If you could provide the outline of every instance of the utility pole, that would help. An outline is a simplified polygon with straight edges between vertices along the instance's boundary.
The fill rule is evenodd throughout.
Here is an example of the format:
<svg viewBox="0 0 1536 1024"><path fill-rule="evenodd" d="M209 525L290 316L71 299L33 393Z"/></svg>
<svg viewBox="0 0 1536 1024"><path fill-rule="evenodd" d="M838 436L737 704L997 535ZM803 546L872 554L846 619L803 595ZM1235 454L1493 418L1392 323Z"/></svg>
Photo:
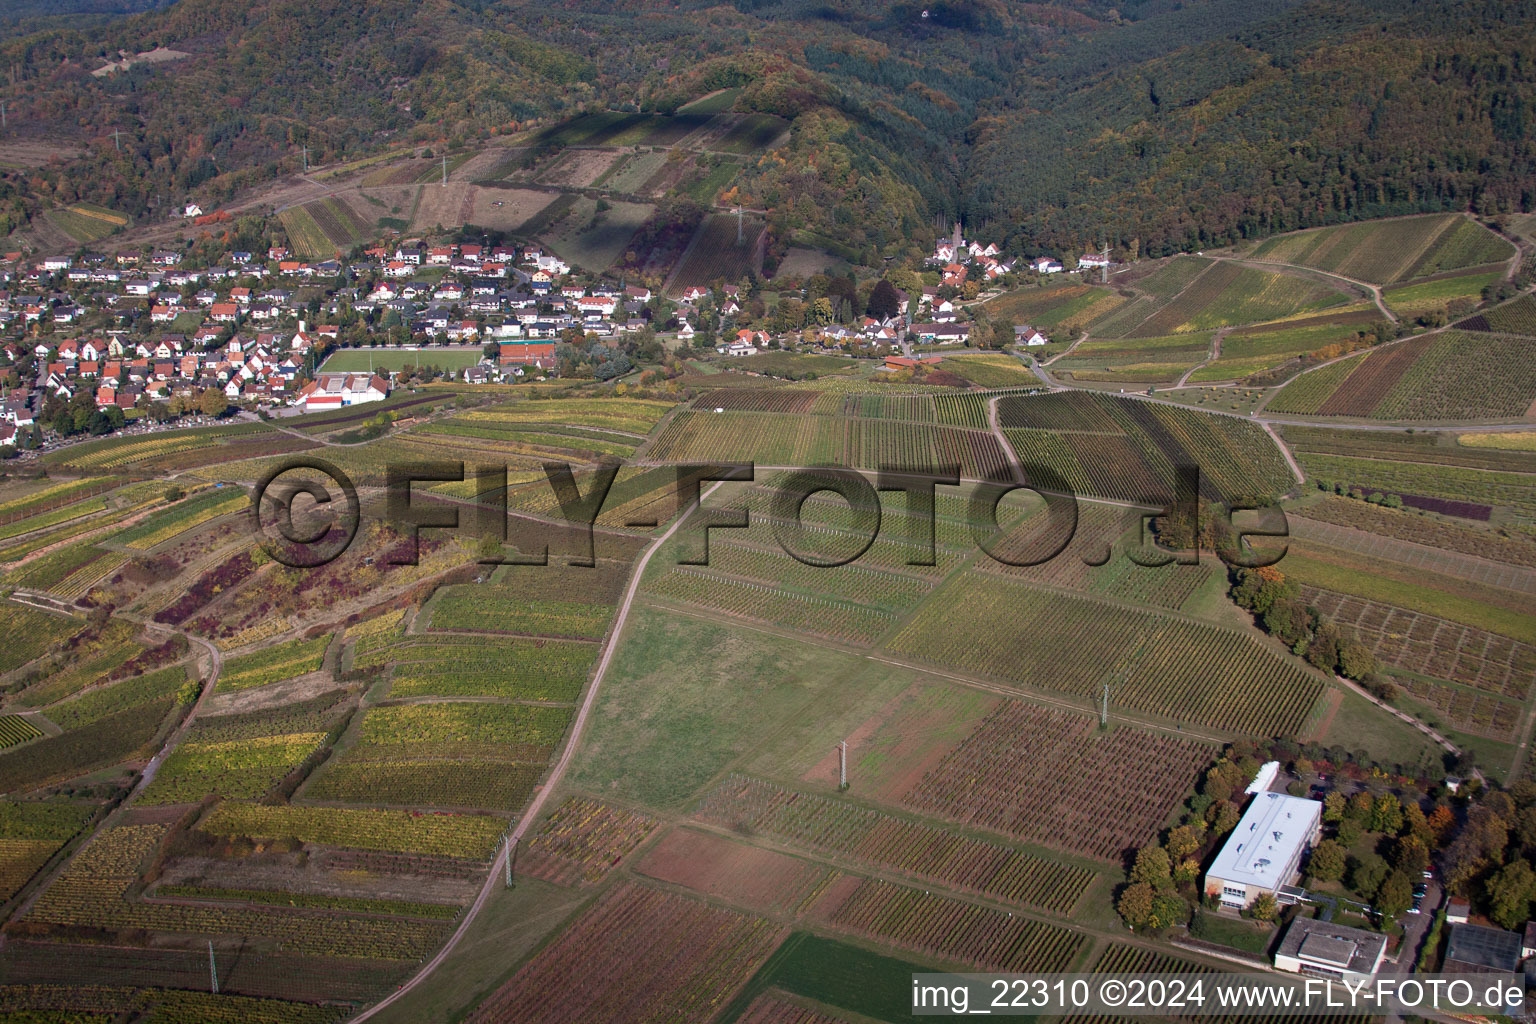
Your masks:
<svg viewBox="0 0 1536 1024"><path fill-rule="evenodd" d="M216 969L215 957L211 939L208 943L211 990L212 994L218 994L219 990Z"/></svg>
<svg viewBox="0 0 1536 1024"><path fill-rule="evenodd" d="M306 176L308 172L307 155L307 146L302 147L303 161L303 172Z"/></svg>
<svg viewBox="0 0 1536 1024"><path fill-rule="evenodd" d="M1109 684L1107 681L1104 685L1101 707L1101 728L1107 728L1107 719L1109 695Z"/></svg>
<svg viewBox="0 0 1536 1024"><path fill-rule="evenodd" d="M743 245L743 232L742 207L739 203L737 208L738 230L737 246Z"/></svg>
<svg viewBox="0 0 1536 1024"><path fill-rule="evenodd" d="M1104 261L1101 267L1101 284L1107 284L1108 264L1110 249L1106 241L1101 241L1101 250L1100 255Z"/></svg>
<svg viewBox="0 0 1536 1024"><path fill-rule="evenodd" d="M121 153L120 142L120 129L115 128L113 134L114 142L117 152Z"/></svg>
<svg viewBox="0 0 1536 1024"><path fill-rule="evenodd" d="M6 128L6 101L0 101L0 129Z"/></svg>
<svg viewBox="0 0 1536 1024"><path fill-rule="evenodd" d="M839 743L840 763L840 782L839 789L845 791L848 787L846 764L847 741L846 740Z"/></svg>
<svg viewBox="0 0 1536 1024"><path fill-rule="evenodd" d="M513 867L516 855L517 847L517 840L509 838L507 846L507 852L505 864L505 888L513 888Z"/></svg>
<svg viewBox="0 0 1536 1024"><path fill-rule="evenodd" d="M444 154L442 160L442 184L445 188L448 182L447 175L447 161L446 154Z"/></svg>

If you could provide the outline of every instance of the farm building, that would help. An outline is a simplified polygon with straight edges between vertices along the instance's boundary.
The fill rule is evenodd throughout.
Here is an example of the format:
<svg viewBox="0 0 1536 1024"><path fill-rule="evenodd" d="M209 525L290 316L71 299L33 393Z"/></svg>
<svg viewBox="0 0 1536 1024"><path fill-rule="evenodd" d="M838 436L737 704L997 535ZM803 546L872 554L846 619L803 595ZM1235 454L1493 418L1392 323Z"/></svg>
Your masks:
<svg viewBox="0 0 1536 1024"><path fill-rule="evenodd" d="M513 342L501 342L499 352L498 365L505 368L518 365L533 366L547 370L556 366L555 343Z"/></svg>
<svg viewBox="0 0 1536 1024"><path fill-rule="evenodd" d="M1296 876L1302 855L1320 836L1322 802L1267 791L1254 797L1232 834L1207 872L1204 893L1219 896L1222 906L1233 909L1243 909L1262 893L1274 893Z"/></svg>
<svg viewBox="0 0 1536 1024"><path fill-rule="evenodd" d="M1364 981L1373 976L1380 968L1386 949L1386 935L1308 918L1298 918L1292 922L1275 954L1275 968L1293 973L1340 977L1352 981Z"/></svg>
<svg viewBox="0 0 1536 1024"><path fill-rule="evenodd" d="M389 383L383 377L369 373L322 373L300 390L293 403L302 407L307 411L318 411L382 400L389 394Z"/></svg>

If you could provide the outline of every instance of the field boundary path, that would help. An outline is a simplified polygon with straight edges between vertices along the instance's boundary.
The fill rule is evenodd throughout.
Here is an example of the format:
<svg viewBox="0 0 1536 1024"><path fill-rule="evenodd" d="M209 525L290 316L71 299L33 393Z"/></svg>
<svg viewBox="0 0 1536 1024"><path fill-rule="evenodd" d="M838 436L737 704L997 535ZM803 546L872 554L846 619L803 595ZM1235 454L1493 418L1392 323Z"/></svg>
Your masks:
<svg viewBox="0 0 1536 1024"><path fill-rule="evenodd" d="M460 918L458 926L440 950L397 990L352 1018L355 1023L368 1020L410 992L429 977L455 949L486 904L499 882L509 849L519 841L536 818L549 794L557 788L573 757L604 677L618 645L645 570L650 560L702 503L722 485L721 481L708 488L673 523L669 528L652 542L637 561L615 616L614 623L590 684L573 720L561 755L501 847L475 900Z"/></svg>
<svg viewBox="0 0 1536 1024"><path fill-rule="evenodd" d="M1211 344L1206 358L1202 361L1191 367L1179 378L1173 387L1176 389L1185 387L1190 377L1199 370L1220 358L1224 337L1234 328L1224 327L1219 329L1213 334Z"/></svg>

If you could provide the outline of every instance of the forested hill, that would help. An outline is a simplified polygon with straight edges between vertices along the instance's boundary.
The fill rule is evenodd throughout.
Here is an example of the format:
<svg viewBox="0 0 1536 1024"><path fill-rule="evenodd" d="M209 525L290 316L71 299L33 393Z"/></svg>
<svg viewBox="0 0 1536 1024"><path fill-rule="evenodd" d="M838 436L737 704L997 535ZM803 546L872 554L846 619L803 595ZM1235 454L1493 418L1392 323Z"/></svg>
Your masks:
<svg viewBox="0 0 1536 1024"><path fill-rule="evenodd" d="M966 204L972 216L1022 225L1020 236L1060 245L1105 236L1154 255L1310 225L1429 210L1470 209L1485 213L1532 208L1536 195L1536 4L1500 1L1403 3L1399 0L1319 0L1222 37L1132 63L1111 59L1121 43L1146 54L1145 37L1161 33L1156 20L1109 32L1083 46L1104 58L1096 76L1073 50L1043 63L1019 96L1024 106L976 125Z"/></svg>
<svg viewBox="0 0 1536 1024"><path fill-rule="evenodd" d="M1110 243L1154 254L1309 224L1430 209L1500 210L1532 207L1536 3L1492 0L1293 0L1256 4L1248 0L943 0L878 4L857 0L368 0L181 0L162 10L68 28L54 26L0 43L11 137L58 143L59 159L42 166L0 170L0 236L43 208L84 198L138 217L189 198L212 203L299 169L303 146L313 162L335 162L401 144L470 146L590 108L669 110L713 88L742 86L736 109L776 114L795 122L787 148L743 167L734 197L772 210L779 227L828 236L867 256L906 254L938 217L961 217L1029 252ZM190 56L93 78L105 54L158 46Z"/></svg>

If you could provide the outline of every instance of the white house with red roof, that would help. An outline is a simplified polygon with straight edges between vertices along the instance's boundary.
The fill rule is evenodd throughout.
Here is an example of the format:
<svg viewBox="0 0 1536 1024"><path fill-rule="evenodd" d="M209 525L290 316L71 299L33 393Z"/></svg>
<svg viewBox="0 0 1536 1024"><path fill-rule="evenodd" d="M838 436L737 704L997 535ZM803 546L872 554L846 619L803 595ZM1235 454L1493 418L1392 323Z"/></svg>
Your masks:
<svg viewBox="0 0 1536 1024"><path fill-rule="evenodd" d="M320 373L297 393L293 403L307 411L320 411L382 400L389 395L389 382L380 375L367 373Z"/></svg>

